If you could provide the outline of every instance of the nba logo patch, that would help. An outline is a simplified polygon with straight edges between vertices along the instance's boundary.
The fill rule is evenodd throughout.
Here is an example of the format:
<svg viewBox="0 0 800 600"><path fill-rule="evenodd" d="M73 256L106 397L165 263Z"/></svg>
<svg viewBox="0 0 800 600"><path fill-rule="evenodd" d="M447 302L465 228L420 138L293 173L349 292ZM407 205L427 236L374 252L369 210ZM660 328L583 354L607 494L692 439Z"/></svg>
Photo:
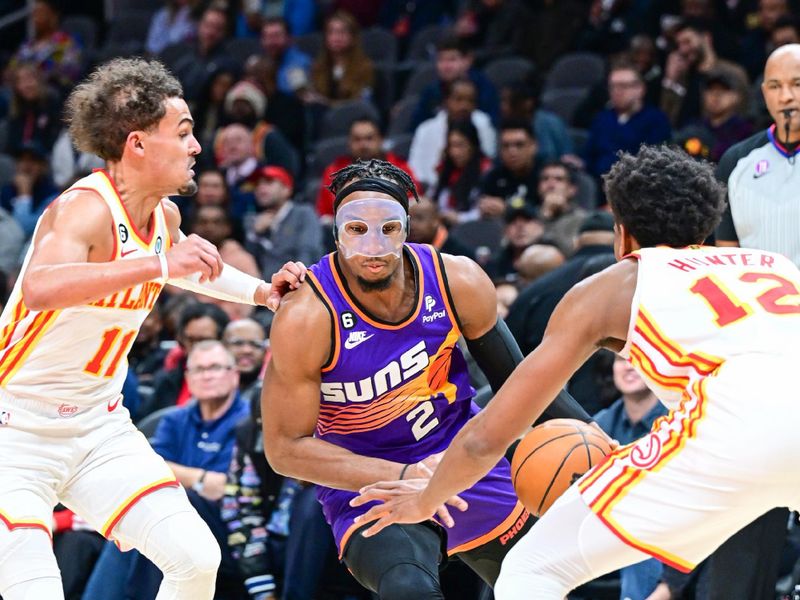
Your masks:
<svg viewBox="0 0 800 600"><path fill-rule="evenodd" d="M769 161L763 159L758 161L755 166L754 178L760 177L768 172L769 168Z"/></svg>
<svg viewBox="0 0 800 600"><path fill-rule="evenodd" d="M5 426L9 424L11 416L11 413L6 411L0 411L0 426Z"/></svg>

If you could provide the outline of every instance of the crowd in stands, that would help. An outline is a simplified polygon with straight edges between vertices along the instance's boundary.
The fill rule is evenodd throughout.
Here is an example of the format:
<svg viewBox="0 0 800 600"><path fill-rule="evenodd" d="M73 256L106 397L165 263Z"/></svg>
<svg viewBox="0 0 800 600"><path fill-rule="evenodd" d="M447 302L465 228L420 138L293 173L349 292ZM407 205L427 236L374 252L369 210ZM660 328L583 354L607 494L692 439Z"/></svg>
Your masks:
<svg viewBox="0 0 800 600"><path fill-rule="evenodd" d="M95 65L118 55L142 55L162 60L180 80L195 120L194 132L203 147L197 165L198 192L194 197L175 198L183 217L182 230L213 241L228 264L267 280L289 259L311 265L332 249L333 196L326 188L333 173L357 160L384 159L411 173L422 200L411 206L410 240L477 260L497 285L498 308L525 354L537 347L554 306L571 286L613 262L613 221L606 209L601 179L622 151L636 151L641 143L675 143L696 158L717 162L732 145L771 125L760 88L766 56L778 46L800 42L800 7L792 0L110 0L102 6L57 0L32 0L24 41L0 46L0 307L7 300L39 217L58 193L104 163L73 148L60 115L66 94ZM270 312L167 289L131 347L124 403L140 428L170 465L224 549L217 590L219 599L369 599L340 564L312 485L279 476L265 460L260 427L260 379L269 354ZM54 543L68 599L154 598L160 573L144 556L121 551L60 506L54 514ZM573 377L569 390L622 443L644 434L662 407L624 363L600 352ZM663 576L656 562L589 585L574 597L647 599ZM443 580L451 598L477 599L481 584L457 563L447 568ZM681 597L708 598L700 588ZM476 390L486 382L475 372Z"/></svg>

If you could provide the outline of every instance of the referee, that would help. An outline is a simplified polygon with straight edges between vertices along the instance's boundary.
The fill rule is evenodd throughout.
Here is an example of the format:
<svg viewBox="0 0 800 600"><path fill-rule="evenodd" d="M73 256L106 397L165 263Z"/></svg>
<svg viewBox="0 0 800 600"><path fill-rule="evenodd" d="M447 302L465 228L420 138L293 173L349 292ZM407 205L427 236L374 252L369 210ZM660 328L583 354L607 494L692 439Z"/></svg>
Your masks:
<svg viewBox="0 0 800 600"><path fill-rule="evenodd" d="M717 175L728 187L728 207L716 232L717 246L739 246L777 252L785 255L800 267L800 164L797 164L800 151L800 44L790 44L777 48L766 61L762 91L766 105L774 122L768 129L732 146L720 159Z"/></svg>

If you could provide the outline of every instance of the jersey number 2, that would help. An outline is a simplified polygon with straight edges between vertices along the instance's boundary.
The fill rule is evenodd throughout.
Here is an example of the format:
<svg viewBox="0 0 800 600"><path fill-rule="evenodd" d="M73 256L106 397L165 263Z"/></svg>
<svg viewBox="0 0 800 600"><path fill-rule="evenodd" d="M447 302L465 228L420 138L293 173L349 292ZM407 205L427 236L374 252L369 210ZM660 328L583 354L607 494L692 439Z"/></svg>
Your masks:
<svg viewBox="0 0 800 600"><path fill-rule="evenodd" d="M121 328L114 327L104 331L102 341L98 349L91 360L84 366L84 371L95 376L99 376L103 370L106 362L113 349L116 349L111 360L108 364L103 373L104 377L109 378L113 376L121 359L125 356L136 334L136 330L131 330L123 332Z"/></svg>
<svg viewBox="0 0 800 600"><path fill-rule="evenodd" d="M715 322L721 327L734 323L746 317L754 312L753 307L735 296L714 276L707 276L698 280L690 289L694 293L700 295L707 303L716 316ZM792 281L773 273L747 272L740 276L740 280L747 283L754 283L764 280L772 280L778 284L755 298L762 308L769 313L782 315L791 314L800 314L800 291ZM778 303L788 297L794 297L794 303Z"/></svg>
<svg viewBox="0 0 800 600"><path fill-rule="evenodd" d="M434 404L429 400L420 404L407 414L406 420L413 423L411 430L416 440L420 440L436 427L439 423L438 417L429 418L434 412Z"/></svg>

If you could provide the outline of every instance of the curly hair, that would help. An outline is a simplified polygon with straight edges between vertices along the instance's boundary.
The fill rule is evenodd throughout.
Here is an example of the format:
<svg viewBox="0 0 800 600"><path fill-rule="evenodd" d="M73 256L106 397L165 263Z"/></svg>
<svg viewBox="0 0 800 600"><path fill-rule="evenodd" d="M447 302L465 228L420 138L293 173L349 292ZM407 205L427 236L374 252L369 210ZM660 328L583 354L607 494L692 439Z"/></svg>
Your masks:
<svg viewBox="0 0 800 600"><path fill-rule="evenodd" d="M412 195L418 202L419 197L414 183L408 173L386 161L378 159L371 159L367 161L360 160L332 174L331 181L327 188L334 196L349 183L360 179L371 178L384 179L399 185L408 195Z"/></svg>
<svg viewBox="0 0 800 600"><path fill-rule="evenodd" d="M122 156L124 145L129 133L137 130L148 131L155 127L166 113L165 100L175 97L183 98L183 90L177 79L159 61L136 58L116 58L100 66L72 91L65 104L65 120L74 143L79 150L95 154L106 160L119 160Z"/></svg>
<svg viewBox="0 0 800 600"><path fill-rule="evenodd" d="M682 247L703 242L718 224L726 205L724 185L717 180L710 163L695 160L679 149L665 145L656 146L642 145L636 155L620 152L619 159L603 178L607 198L617 221L624 225L633 238L643 247L662 245Z"/></svg>

